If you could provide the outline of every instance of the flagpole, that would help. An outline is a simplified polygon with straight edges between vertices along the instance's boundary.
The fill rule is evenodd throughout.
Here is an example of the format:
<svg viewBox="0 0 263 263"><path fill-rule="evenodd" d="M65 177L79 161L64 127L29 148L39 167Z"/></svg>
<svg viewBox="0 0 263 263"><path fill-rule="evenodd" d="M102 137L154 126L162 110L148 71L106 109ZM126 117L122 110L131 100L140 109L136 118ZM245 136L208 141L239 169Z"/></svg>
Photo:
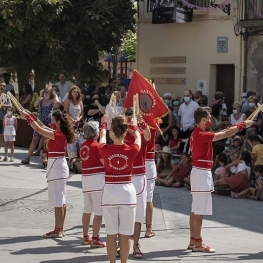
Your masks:
<svg viewBox="0 0 263 263"><path fill-rule="evenodd" d="M133 123L135 123L136 117L136 95L133 95Z"/></svg>
<svg viewBox="0 0 263 263"><path fill-rule="evenodd" d="M113 104L114 102L114 117L118 116L117 115L116 101L116 97L114 94Z"/></svg>
<svg viewBox="0 0 263 263"><path fill-rule="evenodd" d="M136 112L138 116L140 113L139 100L139 95L140 94L136 93Z"/></svg>

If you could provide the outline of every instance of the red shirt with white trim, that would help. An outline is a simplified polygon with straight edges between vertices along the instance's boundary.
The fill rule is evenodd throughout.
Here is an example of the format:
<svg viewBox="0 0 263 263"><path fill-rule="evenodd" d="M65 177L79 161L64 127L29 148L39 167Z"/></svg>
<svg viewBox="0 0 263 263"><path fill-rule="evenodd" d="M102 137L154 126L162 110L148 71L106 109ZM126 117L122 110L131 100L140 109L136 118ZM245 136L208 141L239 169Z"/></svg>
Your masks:
<svg viewBox="0 0 263 263"><path fill-rule="evenodd" d="M139 146L136 144L126 145L128 144L116 145L113 144L109 145L103 143L99 145L99 149L103 159L104 159L105 177L105 183L131 183L131 177L133 166L134 161L139 151Z"/></svg>
<svg viewBox="0 0 263 263"><path fill-rule="evenodd" d="M212 169L213 161L213 148L212 141L214 137L214 133L212 132L204 131L200 128L196 127L192 133L190 139L190 145L192 156L192 165L193 167L210 169L211 167Z"/></svg>
<svg viewBox="0 0 263 263"><path fill-rule="evenodd" d="M47 144L48 156L50 158L64 157L65 155L67 143L67 139L65 135L65 134L60 131L54 131L54 140L50 139Z"/></svg>
<svg viewBox="0 0 263 263"><path fill-rule="evenodd" d="M146 160L152 161L153 160L154 162L155 158L155 140L157 131L154 129L150 129L151 137L151 139L147 146Z"/></svg>
<svg viewBox="0 0 263 263"><path fill-rule="evenodd" d="M140 130L141 138L141 146L140 150L135 159L133 164L133 168L132 175L145 175L146 172L145 163L147 149L148 141L146 141L144 137L144 133L141 131ZM125 140L125 143L129 145L134 143L135 139L133 135L129 133L127 133L124 140Z"/></svg>
<svg viewBox="0 0 263 263"><path fill-rule="evenodd" d="M99 144L96 140L92 139L87 139L81 144L80 151L79 151L82 162L82 175L84 176L88 176L100 173L104 173L104 168L100 160L102 158L101 154L99 150Z"/></svg>
<svg viewBox="0 0 263 263"><path fill-rule="evenodd" d="M102 157L99 151L99 145L97 141L93 139L87 139L81 144L80 151L79 151L82 162L82 185L83 193L89 193L102 191L104 186L104 168L100 160Z"/></svg>

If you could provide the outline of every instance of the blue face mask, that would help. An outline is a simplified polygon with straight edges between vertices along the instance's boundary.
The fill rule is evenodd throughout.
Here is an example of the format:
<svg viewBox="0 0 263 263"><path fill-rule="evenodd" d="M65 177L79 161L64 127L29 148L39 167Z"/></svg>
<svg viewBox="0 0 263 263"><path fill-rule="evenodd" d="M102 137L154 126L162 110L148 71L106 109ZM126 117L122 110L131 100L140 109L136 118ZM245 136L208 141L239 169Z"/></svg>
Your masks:
<svg viewBox="0 0 263 263"><path fill-rule="evenodd" d="M166 105L170 105L171 100L165 99L164 101Z"/></svg>
<svg viewBox="0 0 263 263"><path fill-rule="evenodd" d="M178 106L179 105L179 101L173 101L173 105L176 106Z"/></svg>
<svg viewBox="0 0 263 263"><path fill-rule="evenodd" d="M252 108L254 108L255 107L255 103L249 103L249 107Z"/></svg>

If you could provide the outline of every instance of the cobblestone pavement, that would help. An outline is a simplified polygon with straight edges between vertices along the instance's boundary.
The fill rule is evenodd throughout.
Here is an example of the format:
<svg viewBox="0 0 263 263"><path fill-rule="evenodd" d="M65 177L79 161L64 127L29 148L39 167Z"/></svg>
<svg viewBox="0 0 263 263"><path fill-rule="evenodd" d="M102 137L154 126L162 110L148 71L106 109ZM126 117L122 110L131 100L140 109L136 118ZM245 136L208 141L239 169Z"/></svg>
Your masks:
<svg viewBox="0 0 263 263"><path fill-rule="evenodd" d="M81 220L83 205L83 198L81 190L81 175L72 173L68 183L67 206L67 215L65 227L66 234L65 238L52 240L41 238L44 233L53 229L54 217L53 209L48 206L47 197L47 187L45 177L45 172L38 163L38 157L33 157L30 166L20 165L20 161L25 155L27 149L17 148L15 163L0 162L0 252L1 262L44 263L66 263L107 262L106 248L94 249L81 245L82 233ZM156 187L154 197L154 229L156 236L150 239L141 238L141 248L145 258L141 260L135 260L130 256L129 262L140 262L144 261L153 262L205 262L209 261L218 262L238 261L249 262L263 262L263 232L262 227L263 203L245 199L235 200L225 196L213 195L214 212L213 216L205 218L203 226L203 235L206 242L217 250L215 254L194 253L186 250L189 234L188 219L191 203L190 193L185 189L174 189L162 187ZM101 236L104 241L106 236L104 225L102 225Z"/></svg>

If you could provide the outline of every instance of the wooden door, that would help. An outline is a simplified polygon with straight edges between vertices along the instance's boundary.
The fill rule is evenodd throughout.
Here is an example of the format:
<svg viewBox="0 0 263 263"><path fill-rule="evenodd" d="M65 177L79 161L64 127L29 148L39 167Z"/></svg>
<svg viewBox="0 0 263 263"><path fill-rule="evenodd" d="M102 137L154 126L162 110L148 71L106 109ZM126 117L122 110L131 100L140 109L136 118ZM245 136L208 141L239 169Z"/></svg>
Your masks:
<svg viewBox="0 0 263 263"><path fill-rule="evenodd" d="M223 64L221 65L217 65L216 84L216 91L222 91L225 95L225 102L227 106L229 115L232 111L232 106L234 102L234 98L235 78L235 68L233 64Z"/></svg>

